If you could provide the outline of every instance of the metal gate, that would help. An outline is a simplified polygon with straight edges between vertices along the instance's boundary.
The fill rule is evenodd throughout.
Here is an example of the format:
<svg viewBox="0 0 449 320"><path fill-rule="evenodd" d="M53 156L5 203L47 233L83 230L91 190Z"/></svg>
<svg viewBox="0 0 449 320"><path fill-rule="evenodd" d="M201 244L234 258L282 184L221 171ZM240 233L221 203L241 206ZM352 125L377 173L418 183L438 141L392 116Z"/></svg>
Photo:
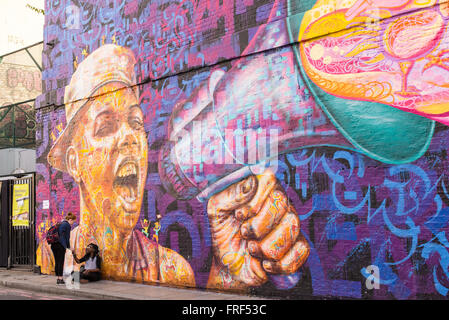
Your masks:
<svg viewBox="0 0 449 320"><path fill-rule="evenodd" d="M8 267L28 267L32 269L35 263L35 228L34 224L35 220L35 183L33 174L32 176L10 180L10 203L11 205L9 247L9 256ZM16 211L15 208L20 208L19 215Z"/></svg>

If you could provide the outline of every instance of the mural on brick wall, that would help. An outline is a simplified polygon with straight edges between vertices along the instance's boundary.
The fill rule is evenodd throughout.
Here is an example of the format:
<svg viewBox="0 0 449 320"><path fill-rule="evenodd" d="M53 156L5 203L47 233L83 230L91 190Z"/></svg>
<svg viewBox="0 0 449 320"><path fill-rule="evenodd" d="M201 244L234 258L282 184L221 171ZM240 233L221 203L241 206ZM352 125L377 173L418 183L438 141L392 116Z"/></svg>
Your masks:
<svg viewBox="0 0 449 320"><path fill-rule="evenodd" d="M447 153L449 132L445 118L447 86L447 5L445 1L319 1L249 0L221 1L178 0L116 1L47 1L46 8L45 42L53 44L44 50L43 95L38 98L37 167L37 261L44 273L52 274L55 261L43 237L49 226L70 211L79 217L71 235L71 244L79 257L88 243L97 243L104 262L104 278L290 297L317 297L413 299L447 297L449 286L449 243L447 239L449 212ZM67 252L65 272L80 268ZM46 210L42 203L48 199L51 206Z"/></svg>

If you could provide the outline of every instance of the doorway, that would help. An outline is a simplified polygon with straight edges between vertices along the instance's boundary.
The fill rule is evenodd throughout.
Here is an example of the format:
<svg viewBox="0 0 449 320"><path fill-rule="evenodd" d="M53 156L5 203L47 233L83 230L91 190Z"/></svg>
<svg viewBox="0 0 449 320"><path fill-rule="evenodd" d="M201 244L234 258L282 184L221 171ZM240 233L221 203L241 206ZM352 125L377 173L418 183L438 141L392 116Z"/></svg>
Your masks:
<svg viewBox="0 0 449 320"><path fill-rule="evenodd" d="M17 267L29 269L33 269L35 262L35 251L36 247L35 240L35 176L33 172L29 174L11 175L7 177L0 177L1 190L0 199L0 267Z"/></svg>

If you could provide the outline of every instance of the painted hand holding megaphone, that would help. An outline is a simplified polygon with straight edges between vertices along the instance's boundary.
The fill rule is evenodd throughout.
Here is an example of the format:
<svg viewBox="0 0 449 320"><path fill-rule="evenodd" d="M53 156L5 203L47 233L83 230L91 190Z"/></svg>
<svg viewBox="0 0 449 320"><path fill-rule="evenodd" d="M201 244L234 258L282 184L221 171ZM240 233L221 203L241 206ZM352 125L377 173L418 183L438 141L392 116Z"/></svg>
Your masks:
<svg viewBox="0 0 449 320"><path fill-rule="evenodd" d="M300 232L300 222L294 207L290 205L286 195L282 188L278 183L274 173L267 169L262 175L252 175L216 194L209 199L207 209L211 227L215 257L209 280L208 287L220 287L235 288L241 286L257 286L267 282L269 274L293 274L306 261L310 250L309 246ZM233 280L228 283L224 281L226 273L231 275Z"/></svg>
<svg viewBox="0 0 449 320"><path fill-rule="evenodd" d="M207 286L211 288L227 289L241 289L246 287L262 285L270 279L270 275L290 275L296 273L308 258L310 248L300 231L300 222L295 209L289 202L287 195L275 175L278 152L284 153L286 142L308 145L311 139L316 139L316 134L307 135L291 129L291 123L297 123L300 116L290 112L290 122L285 120L289 117L279 113L277 120L267 119L262 124L256 123L256 127L267 129L277 127L278 131L270 136L259 135L249 127L238 129L237 121L261 109L262 104L255 104L252 109L240 95L252 96L248 93L258 88L257 83L265 80L252 69L268 70L265 57L256 57L246 62L244 72L238 67L225 73L220 70L213 71L209 79L188 98L175 106L168 128L168 141L161 151L159 159L159 173L166 189L179 199L189 199L195 197L207 203L207 212L209 220L214 256ZM286 81L279 83L275 77L270 77L273 87L277 85L279 90L275 90L263 97L275 104L280 96L289 99L296 95L298 89ZM233 97L241 103L236 106L220 96L230 87L234 88ZM226 122L226 126L222 126L219 120L229 116L230 112L235 112L234 120ZM287 113L291 108L282 103L277 103L280 108L272 111L278 113L282 108ZM253 134L253 140L245 144L238 144ZM326 140L340 139L337 134ZM254 75L250 80L248 73ZM245 84L240 83L246 77Z"/></svg>
<svg viewBox="0 0 449 320"><path fill-rule="evenodd" d="M315 17L313 8L332 7L333 2L318 0L312 8L303 8L303 2L290 0L289 11L301 8L306 12L301 24L296 24L292 18L286 22L289 40L284 26L260 29L255 37L260 48L275 48L275 41L282 43L299 41L300 46L278 50L239 59L228 71L218 70L212 71L209 78L186 99L174 107L167 134L169 142L164 146L159 158L159 171L164 187L179 199L190 199L195 197L208 203L207 208L213 243L214 260L207 287L230 289L261 285L273 275L293 275L307 260L311 248L300 232L300 223L295 209L288 201L285 192L276 180L274 169L253 170L253 165L276 159L277 155L306 147L329 146L354 150L383 163L398 164L411 162L422 156L427 149L434 130L434 121L413 114L413 110L402 111L399 105L389 103L388 99L369 99L361 94L362 76L366 76L368 83L372 85L371 72L360 73L349 79L351 85L335 85L346 81L347 73L316 72L317 67L326 68L326 63L315 63L328 57L337 57L347 43L342 40L342 48L318 43L327 41L327 37L318 37L329 19L333 22L338 18L347 26L352 18L376 7L396 8L404 6L410 1L352 1L349 8ZM395 77L394 84L389 89L404 101L414 96L409 92L413 87L396 74L385 73L385 77ZM443 26L444 11L441 5L438 12L428 11L417 18ZM269 143L263 134L270 132ZM340 89L346 89L345 94L338 94ZM257 149L257 157L251 153ZM269 149L271 154L262 151Z"/></svg>

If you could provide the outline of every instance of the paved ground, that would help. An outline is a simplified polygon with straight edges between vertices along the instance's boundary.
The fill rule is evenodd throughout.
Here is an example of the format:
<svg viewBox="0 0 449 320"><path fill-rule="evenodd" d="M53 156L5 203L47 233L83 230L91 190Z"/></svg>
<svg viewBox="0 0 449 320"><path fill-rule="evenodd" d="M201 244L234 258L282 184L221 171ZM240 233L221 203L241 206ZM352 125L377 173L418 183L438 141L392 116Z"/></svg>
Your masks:
<svg viewBox="0 0 449 320"><path fill-rule="evenodd" d="M266 300L261 298L237 294L227 294L202 290L186 289L182 289L160 286L156 286L124 282L102 280L102 281L84 284L80 284L78 288L68 288L64 285L57 285L55 277L47 275L41 275L27 271L0 269L0 288L0 292L4 291L5 287L9 289L17 289L42 293L46 295L71 296L86 299L154 300L258 300Z"/></svg>
<svg viewBox="0 0 449 320"><path fill-rule="evenodd" d="M23 290L18 289L14 289L6 287L2 287L0 290L0 300L80 300L84 298L66 295L62 296L58 295L52 295L39 292Z"/></svg>

